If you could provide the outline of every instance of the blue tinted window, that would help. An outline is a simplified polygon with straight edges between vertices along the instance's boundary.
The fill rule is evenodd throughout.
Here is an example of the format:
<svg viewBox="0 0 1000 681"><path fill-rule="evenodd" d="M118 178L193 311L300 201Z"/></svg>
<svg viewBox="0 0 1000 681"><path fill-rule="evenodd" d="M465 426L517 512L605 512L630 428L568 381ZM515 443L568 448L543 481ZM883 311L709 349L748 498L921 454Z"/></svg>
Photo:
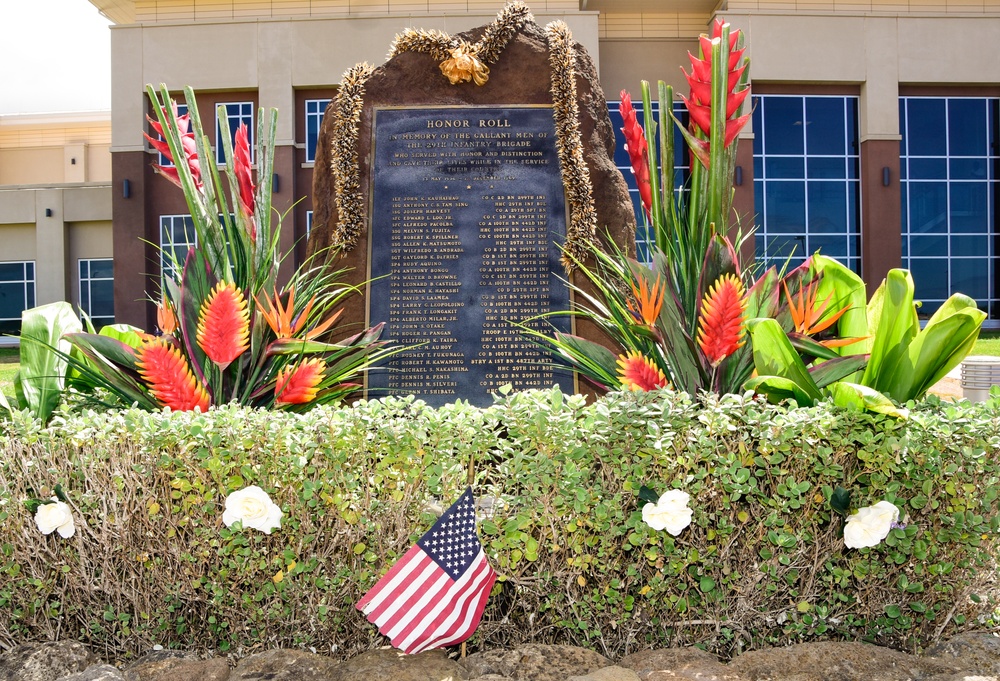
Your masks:
<svg viewBox="0 0 1000 681"><path fill-rule="evenodd" d="M24 310L35 307L35 277L33 261L21 261L19 262L0 262L0 333L7 334L19 334L21 326L21 314Z"/></svg>
<svg viewBox="0 0 1000 681"><path fill-rule="evenodd" d="M995 174L998 99L969 97L902 97L900 101L901 152L902 239L903 265L912 271L918 296L923 300L920 316L929 317L952 293L961 292L974 298L991 319L1000 318L1000 304L996 278L996 252L998 231L995 202L1000 190Z"/></svg>
<svg viewBox="0 0 1000 681"><path fill-rule="evenodd" d="M845 102L842 98L820 97L810 97L805 99L807 152L810 155L824 155L843 156L847 154L846 139L847 130L845 124Z"/></svg>
<svg viewBox="0 0 1000 681"><path fill-rule="evenodd" d="M316 155L316 149L318 138L324 115L325 110L330 101L329 99L312 99L305 102L306 109L305 114L305 126L306 138L305 142L306 162L314 162Z"/></svg>
<svg viewBox="0 0 1000 681"><path fill-rule="evenodd" d="M860 216L857 141L857 101L856 97L763 95L754 97L754 144L757 257L768 265L782 263L794 249L793 265L817 251L839 259L855 271L859 270Z"/></svg>
<svg viewBox="0 0 1000 681"><path fill-rule="evenodd" d="M987 100L976 98L955 98L947 100L948 127L948 152L950 156L982 156L987 146Z"/></svg>
<svg viewBox="0 0 1000 681"><path fill-rule="evenodd" d="M637 243L637 254L640 260L649 260L648 245L652 238L648 227L628 153L625 147L625 139L622 131L623 123L620 111L620 102L608 101L609 116L615 135L614 163L621 172L628 186L637 221L636 239ZM672 126L674 131L674 178L675 192L681 192L688 175L687 154L682 135L673 122L668 119L667 124ZM683 104L674 104L674 116L685 126L688 122L687 112ZM633 102L639 124L647 131L651 128L644 119L642 102ZM658 101L652 101L651 105L653 120L658 121Z"/></svg>
<svg viewBox="0 0 1000 681"><path fill-rule="evenodd" d="M114 322L113 277L113 259L79 259L79 275L80 309L89 316L96 329Z"/></svg>
<svg viewBox="0 0 1000 681"><path fill-rule="evenodd" d="M222 135L228 133L230 142L234 141L235 133L241 124L246 124L248 132L248 139L251 162L254 160L255 146L253 111L254 107L252 102L223 103L218 106L225 108L225 118L217 113L216 140L216 160L219 165L225 164L225 151Z"/></svg>
<svg viewBox="0 0 1000 681"><path fill-rule="evenodd" d="M802 155L804 151L804 98L787 96L764 96L753 98L759 101L763 112L762 130L764 139L763 150L765 156L778 155Z"/></svg>
<svg viewBox="0 0 1000 681"><path fill-rule="evenodd" d="M911 156L946 156L946 139L943 133L947 130L945 113L946 113L945 101L941 99L921 98L911 98L905 113L907 152Z"/></svg>

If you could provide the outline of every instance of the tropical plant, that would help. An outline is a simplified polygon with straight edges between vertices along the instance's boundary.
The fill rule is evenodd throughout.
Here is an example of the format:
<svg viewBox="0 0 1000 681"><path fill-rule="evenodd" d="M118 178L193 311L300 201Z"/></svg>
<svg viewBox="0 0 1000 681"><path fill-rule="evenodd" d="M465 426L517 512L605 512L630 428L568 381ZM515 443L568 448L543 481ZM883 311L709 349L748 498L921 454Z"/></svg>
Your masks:
<svg viewBox="0 0 1000 681"><path fill-rule="evenodd" d="M225 184L213 163L202 165L200 159L213 157L191 88L184 89L189 112L180 116L164 85L159 91L146 87L157 118L149 123L157 136L145 135L150 144L174 164L154 169L182 189L192 218L196 244L183 258L168 244L161 248L165 265L162 289L157 296L159 336L145 335L138 344L96 334L76 333L66 337L89 361L74 363L84 383L102 388L126 403L149 409L200 410L230 402L253 406L301 409L344 397L359 388L358 378L372 365L396 351L380 340L381 324L329 344L317 339L331 332L339 313L334 308L355 289L337 284L341 272L306 265L296 271L284 287L277 284L281 215L273 222L271 189L276 111L258 113L258 139L255 151L258 183L254 184L247 130L241 125L232 143L224 136Z"/></svg>
<svg viewBox="0 0 1000 681"><path fill-rule="evenodd" d="M958 365L973 347L986 314L977 308L975 301L961 293L953 294L931 317L921 330L914 301L914 284L909 271L894 268L865 305L861 279L838 263L825 258L823 262L824 282L828 278L840 287L840 300L855 300L838 320L841 334L853 336L850 343L828 351L819 342L808 346L818 360L811 364L792 348L791 333L787 336L774 320L756 320L750 328L757 374L746 386L766 395L773 401L789 398L801 405L810 405L824 396L823 388L839 404L851 404L877 410L898 412L888 398L900 404L923 397L928 389Z"/></svg>
<svg viewBox="0 0 1000 681"><path fill-rule="evenodd" d="M695 394L702 390L738 392L753 370L751 353L745 343L745 320L775 314L778 305L777 274L772 268L752 284L728 235L738 134L750 116L741 112L747 96L748 64L740 30L731 32L729 25L716 20L711 35L700 37L700 57L691 56L690 97L683 98L691 119L687 130L671 114L673 91L663 83L659 83L659 122L652 120L649 83L641 83L648 136L639 122L628 92L622 92L621 109L626 146L639 189L644 215L653 236L651 263L642 264L620 252L607 253L593 246L594 266L575 262L596 293L574 286L580 305L570 313L592 320L622 351L618 354L586 339L558 332L550 336L521 327L556 356L602 389L626 388L648 390L670 383L676 388ZM686 191L674 192L673 124L679 125L693 160ZM743 236L737 229L736 244L740 246Z"/></svg>
<svg viewBox="0 0 1000 681"><path fill-rule="evenodd" d="M70 372L70 366L66 358L71 349L69 343L62 339L63 334L81 331L82 323L68 302L56 302L25 310L22 314L20 341L20 367L14 378L15 402L12 406L0 391L0 406L8 411L19 410L28 410L31 415L43 422L47 422L60 401L67 384L67 376Z"/></svg>

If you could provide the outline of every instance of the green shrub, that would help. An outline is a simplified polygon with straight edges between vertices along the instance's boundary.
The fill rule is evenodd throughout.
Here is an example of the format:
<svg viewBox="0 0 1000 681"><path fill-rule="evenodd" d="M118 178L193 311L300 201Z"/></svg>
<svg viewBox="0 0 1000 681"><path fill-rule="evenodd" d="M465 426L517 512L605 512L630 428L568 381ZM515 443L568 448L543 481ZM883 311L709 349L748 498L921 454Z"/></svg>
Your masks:
<svg viewBox="0 0 1000 681"><path fill-rule="evenodd" d="M514 395L485 410L458 403L435 410L413 399L390 399L293 415L230 407L199 414L57 412L47 430L23 415L6 424L0 454L0 643L77 637L117 658L135 654L153 644L244 653L275 645L309 647L343 657L383 642L353 605L434 520L432 505L447 506L464 489L472 462L478 496L499 499L481 525L483 543L500 577L470 648L505 646L527 641L581 644L613 656L643 648L696 643L722 655L770 644L838 637L916 649L943 635L992 623L1000 597L997 568L1000 403L946 405L933 400L912 406L909 420L827 406L788 408L737 395L696 403L683 394L615 394L586 406L581 398L545 390ZM841 538L842 518L830 509L830 497L838 485L850 490L855 508L888 499L909 516L905 524L872 549L846 550ZM263 487L284 511L281 527L269 535L222 525L225 495L251 483ZM645 525L637 492L643 484L661 493L673 487L690 493L694 522L676 538ZM24 502L50 496L58 483L72 505L77 533L69 539L39 533Z"/></svg>

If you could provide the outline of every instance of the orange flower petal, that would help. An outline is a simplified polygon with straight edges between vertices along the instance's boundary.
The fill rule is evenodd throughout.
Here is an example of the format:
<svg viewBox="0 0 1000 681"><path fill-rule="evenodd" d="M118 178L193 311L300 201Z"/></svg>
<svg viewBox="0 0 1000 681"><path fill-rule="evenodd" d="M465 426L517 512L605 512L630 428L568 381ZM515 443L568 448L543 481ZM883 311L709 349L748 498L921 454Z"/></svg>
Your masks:
<svg viewBox="0 0 1000 681"><path fill-rule="evenodd" d="M210 402L210 397L205 389L194 376L187 361L176 347L161 339L156 339L141 346L137 351L139 372L155 398L163 405L177 411L185 411L197 409L207 413Z"/></svg>
<svg viewBox="0 0 1000 681"><path fill-rule="evenodd" d="M712 365L716 366L744 344L744 316L746 304L743 285L739 278L732 274L721 275L708 291L703 299L698 328L697 341L699 346Z"/></svg>
<svg viewBox="0 0 1000 681"><path fill-rule="evenodd" d="M639 276L639 284L638 288L633 280L632 284L633 300L628 300L628 307L637 320L649 326L654 325L659 315L663 302L665 289L662 285L659 276L651 288L645 278Z"/></svg>
<svg viewBox="0 0 1000 681"><path fill-rule="evenodd" d="M222 368L226 367L249 347L249 313L244 295L234 284L220 282L211 293L201 308L196 336L198 344L210 359Z"/></svg>
<svg viewBox="0 0 1000 681"><path fill-rule="evenodd" d="M295 367L287 366L279 370L275 389L275 401L276 405L291 404L304 404L313 401L317 394L319 385L322 380L326 365L322 359L313 359L302 363Z"/></svg>
<svg viewBox="0 0 1000 681"><path fill-rule="evenodd" d="M619 368L618 375L624 388L637 391L648 391L669 386L667 379L662 370L650 360L637 351L631 351L625 355L619 356L617 364Z"/></svg>
<svg viewBox="0 0 1000 681"><path fill-rule="evenodd" d="M164 294L157 306L157 324L163 334L168 335L172 335L178 326L177 320L170 302Z"/></svg>

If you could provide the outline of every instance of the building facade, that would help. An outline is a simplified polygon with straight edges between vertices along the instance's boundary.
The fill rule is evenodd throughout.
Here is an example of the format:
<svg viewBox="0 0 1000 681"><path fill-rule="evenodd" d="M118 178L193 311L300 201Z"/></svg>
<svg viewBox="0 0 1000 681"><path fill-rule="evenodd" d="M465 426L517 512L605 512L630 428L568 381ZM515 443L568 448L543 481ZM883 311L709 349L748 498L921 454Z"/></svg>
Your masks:
<svg viewBox="0 0 1000 681"><path fill-rule="evenodd" d="M748 36L753 92L753 122L741 136L735 206L744 227L755 226L755 256L766 263L795 262L818 249L849 264L874 288L893 266L911 268L925 316L956 290L975 297L993 324L1000 324L997 205L1000 162L1000 60L990 55L1000 40L1000 0L729 0L720 4L703 0L528 0L539 24L563 19L596 61L613 121L621 89L638 95L640 80L663 80L686 92L682 70L714 16L723 17ZM278 108L275 207L285 212L284 245L301 261L310 223L310 196L316 135L326 102L335 95L341 73L361 61L380 65L395 34L410 26L455 33L490 22L504 3L499 0L89 0L113 21L110 187L102 189L112 206L114 319L151 328L156 320L148 298L157 294L162 265L156 246L189 244L184 202L178 189L151 172L157 156L142 137L149 108L143 87L163 82L178 95L186 84L196 89L206 129L226 130L245 120L252 125L257 107ZM48 244L53 229L38 221L33 241ZM43 281L46 255L35 250L35 282ZM218 104L225 104L225 120L210 120ZM27 263L28 251L0 263ZM61 262L69 263L72 248L64 247ZM624 154L618 159L631 182Z"/></svg>
<svg viewBox="0 0 1000 681"><path fill-rule="evenodd" d="M18 333L22 311L33 306L66 299L91 316L96 324L108 323L114 318L111 177L111 114L100 112L0 116L0 334Z"/></svg>

